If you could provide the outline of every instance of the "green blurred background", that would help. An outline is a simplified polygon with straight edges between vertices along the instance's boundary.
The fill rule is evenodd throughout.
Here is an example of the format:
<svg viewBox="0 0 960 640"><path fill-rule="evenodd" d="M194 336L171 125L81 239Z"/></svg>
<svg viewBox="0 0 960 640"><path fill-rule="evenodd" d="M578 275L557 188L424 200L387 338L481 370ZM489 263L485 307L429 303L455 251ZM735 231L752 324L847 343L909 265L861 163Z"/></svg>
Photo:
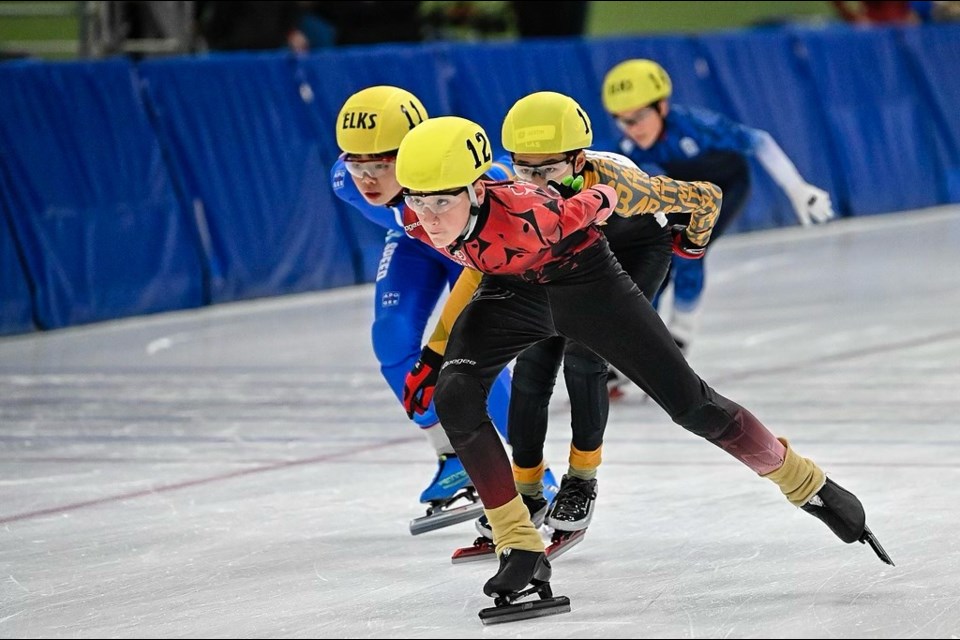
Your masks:
<svg viewBox="0 0 960 640"><path fill-rule="evenodd" d="M734 2L696 2L678 1L638 1L630 2L610 1L590 2L586 30L587 36L606 36L623 34L699 32L730 29L785 20L808 22L823 22L835 20L835 13L829 2L764 2L760 1ZM69 58L75 56L78 34L80 2L20 2L0 1L0 50L28 50L47 58ZM60 15L34 15L41 13Z"/></svg>

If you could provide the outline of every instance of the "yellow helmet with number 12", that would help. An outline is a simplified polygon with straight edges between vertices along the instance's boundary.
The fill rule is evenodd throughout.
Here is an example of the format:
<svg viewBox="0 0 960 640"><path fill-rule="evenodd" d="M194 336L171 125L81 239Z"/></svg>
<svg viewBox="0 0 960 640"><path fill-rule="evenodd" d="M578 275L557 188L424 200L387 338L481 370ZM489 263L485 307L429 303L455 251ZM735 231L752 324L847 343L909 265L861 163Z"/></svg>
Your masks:
<svg viewBox="0 0 960 640"><path fill-rule="evenodd" d="M492 167L492 153L489 139L480 125L460 117L447 116L429 119L409 132L400 144L396 167L396 177L401 186L409 191L424 193L447 191L469 186Z"/></svg>

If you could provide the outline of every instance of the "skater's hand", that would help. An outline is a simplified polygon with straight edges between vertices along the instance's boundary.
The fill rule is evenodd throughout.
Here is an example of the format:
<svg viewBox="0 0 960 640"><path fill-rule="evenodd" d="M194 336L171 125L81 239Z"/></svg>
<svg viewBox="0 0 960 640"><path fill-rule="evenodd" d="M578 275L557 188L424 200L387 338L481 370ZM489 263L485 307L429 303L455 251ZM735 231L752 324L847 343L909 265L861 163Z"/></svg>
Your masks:
<svg viewBox="0 0 960 640"><path fill-rule="evenodd" d="M554 181L548 181L547 185L554 190L565 200L570 198L580 192L584 184L584 180L582 176L572 177L574 176L566 176L558 183Z"/></svg>
<svg viewBox="0 0 960 640"><path fill-rule="evenodd" d="M413 419L414 413L423 414L431 403L441 366L443 362L443 356L425 346L422 350L420 357L406 377L404 385L403 404L409 418Z"/></svg>
<svg viewBox="0 0 960 640"><path fill-rule="evenodd" d="M808 226L814 223L824 223L836 216L828 192L806 183L789 195L798 219L802 225Z"/></svg>
<svg viewBox="0 0 960 640"><path fill-rule="evenodd" d="M673 238L673 250L674 254L682 258L689 259L699 259L703 257L706 247L695 244L691 241L686 233L686 225L673 225L671 231Z"/></svg>

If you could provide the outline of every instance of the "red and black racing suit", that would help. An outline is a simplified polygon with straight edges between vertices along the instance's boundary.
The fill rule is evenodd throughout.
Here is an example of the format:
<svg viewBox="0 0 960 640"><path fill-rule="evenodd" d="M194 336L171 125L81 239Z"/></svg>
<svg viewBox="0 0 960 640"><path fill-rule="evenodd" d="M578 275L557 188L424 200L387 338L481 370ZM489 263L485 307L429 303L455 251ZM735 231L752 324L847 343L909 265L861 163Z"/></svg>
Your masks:
<svg viewBox="0 0 960 640"><path fill-rule="evenodd" d="M594 224L609 217L617 200L616 191L605 185L595 185L565 201L528 183L486 183L476 225L468 237L441 251L458 262L485 274L476 292L454 325L433 399L442 424L487 509L498 508L517 496L511 464L487 413L486 395L497 374L527 346L559 334L592 349L639 386L681 426L717 445L761 475L781 467L786 448L746 409L715 392L690 368L659 316L612 254L606 240ZM433 246L412 211L404 210L407 233ZM707 183L683 183L683 189L717 189Z"/></svg>

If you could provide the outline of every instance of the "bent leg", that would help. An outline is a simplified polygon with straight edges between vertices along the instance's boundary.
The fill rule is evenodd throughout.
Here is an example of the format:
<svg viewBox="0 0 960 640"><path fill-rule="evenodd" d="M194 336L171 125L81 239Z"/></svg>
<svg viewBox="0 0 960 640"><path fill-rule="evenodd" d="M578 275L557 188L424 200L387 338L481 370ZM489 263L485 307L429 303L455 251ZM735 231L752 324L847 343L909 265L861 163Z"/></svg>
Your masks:
<svg viewBox="0 0 960 640"><path fill-rule="evenodd" d="M536 468L543 462L543 450L548 424L548 410L566 342L561 336L555 336L528 347L517 358L513 371L510 405L510 441L514 463L521 468Z"/></svg>
<svg viewBox="0 0 960 640"><path fill-rule="evenodd" d="M599 276L580 286L550 287L549 294L557 328L562 334L587 346L606 359L646 392L681 426L722 448L759 474L765 474L782 466L786 448L747 410L712 390L689 366L656 312L629 277L613 260Z"/></svg>
<svg viewBox="0 0 960 640"><path fill-rule="evenodd" d="M547 310L545 296L538 288L520 285L504 287L494 278L485 277L474 297L461 314L453 328L436 388L434 399L441 422L487 509L500 507L517 495L510 462L487 413L487 396L493 382L502 369L526 347L553 334L552 321Z"/></svg>

